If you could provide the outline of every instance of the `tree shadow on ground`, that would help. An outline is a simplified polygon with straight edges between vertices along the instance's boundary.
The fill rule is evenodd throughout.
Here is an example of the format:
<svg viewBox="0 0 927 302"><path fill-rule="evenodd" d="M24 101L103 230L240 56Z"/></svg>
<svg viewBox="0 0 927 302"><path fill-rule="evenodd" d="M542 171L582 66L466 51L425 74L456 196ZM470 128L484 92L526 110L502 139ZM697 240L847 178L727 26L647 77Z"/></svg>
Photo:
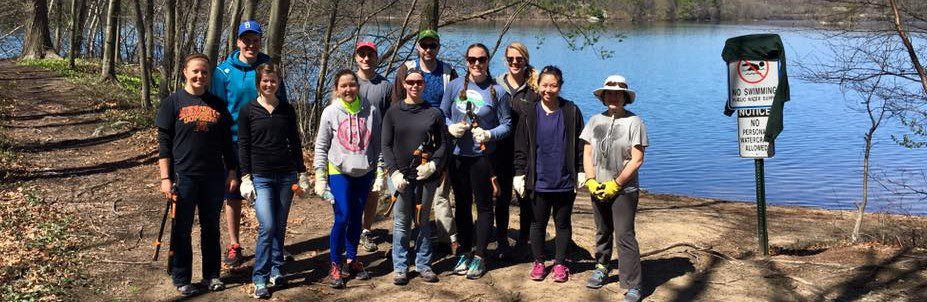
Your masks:
<svg viewBox="0 0 927 302"><path fill-rule="evenodd" d="M40 128L47 128L68 127L91 124L101 123L104 121L100 119L89 119L87 120L73 121L69 122L59 123L52 123L40 125L22 125L6 124L0 125L0 127L13 128L23 129Z"/></svg>
<svg viewBox="0 0 927 302"><path fill-rule="evenodd" d="M30 181L40 179L55 179L78 176L85 176L89 175L113 172L119 170L132 168L143 165L149 165L157 162L157 150L119 161L96 164L96 165L80 167L55 169L51 170L43 170L35 172L31 172L20 170L16 170L6 171L0 170L0 175L7 175L4 181L14 182L25 181Z"/></svg>
<svg viewBox="0 0 927 302"><path fill-rule="evenodd" d="M88 147L112 142L130 137L141 129L133 129L112 134L88 138L78 139L69 139L48 143L36 143L15 145L11 146L14 150L24 152L41 152Z"/></svg>
<svg viewBox="0 0 927 302"><path fill-rule="evenodd" d="M856 301L875 291L889 288L900 283L915 283L919 285L908 292L908 298L915 296L927 297L927 280L920 274L927 270L927 259L906 257L912 252L912 248L906 248L881 261L875 261L874 252L869 251L867 262L871 264L856 269L856 273L844 281L825 289L816 297L816 301L832 300L826 297L832 294L836 296L832 301ZM904 297L896 297L900 300Z"/></svg>
<svg viewBox="0 0 927 302"><path fill-rule="evenodd" d="M644 260L641 262L642 278L642 299L652 295L656 288L675 278L695 271L695 268L690 259L682 257L673 257L664 259ZM687 290L677 292L675 301L691 301L696 299L700 293L704 290L708 283L695 281ZM614 274L607 279L606 284L620 281L618 274ZM696 280L707 277L712 272L708 271L695 275Z"/></svg>
<svg viewBox="0 0 927 302"><path fill-rule="evenodd" d="M5 120L12 121L23 121L40 119L48 117L67 117L83 115L87 114L100 113L104 112L109 109L105 107L96 108L75 110L70 111L58 112L47 112L38 114L24 115L6 115L2 116Z"/></svg>

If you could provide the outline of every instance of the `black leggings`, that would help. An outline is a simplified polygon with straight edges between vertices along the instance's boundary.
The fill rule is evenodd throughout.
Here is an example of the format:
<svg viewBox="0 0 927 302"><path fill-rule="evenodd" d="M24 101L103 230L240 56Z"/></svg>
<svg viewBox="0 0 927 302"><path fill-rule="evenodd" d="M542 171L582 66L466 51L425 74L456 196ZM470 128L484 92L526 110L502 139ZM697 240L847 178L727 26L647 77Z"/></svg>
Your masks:
<svg viewBox="0 0 927 302"><path fill-rule="evenodd" d="M468 252L474 249L474 236L475 238L475 255L484 257L492 226L493 212L491 176L491 164L489 158L485 156L475 157L455 156L450 165L449 170L455 201L455 217L457 229L457 236L461 252ZM477 219L475 229L472 217L472 207L475 200L477 210Z"/></svg>
<svg viewBox="0 0 927 302"><path fill-rule="evenodd" d="M556 251L555 254L555 264L565 264L565 258L567 250L571 241L572 232L571 219L571 214L576 195L571 191L568 192L535 192L533 201L534 219L531 225L531 246L533 255L536 261L543 262L545 258L544 251L546 228L552 211L553 213L556 233L555 242Z"/></svg>

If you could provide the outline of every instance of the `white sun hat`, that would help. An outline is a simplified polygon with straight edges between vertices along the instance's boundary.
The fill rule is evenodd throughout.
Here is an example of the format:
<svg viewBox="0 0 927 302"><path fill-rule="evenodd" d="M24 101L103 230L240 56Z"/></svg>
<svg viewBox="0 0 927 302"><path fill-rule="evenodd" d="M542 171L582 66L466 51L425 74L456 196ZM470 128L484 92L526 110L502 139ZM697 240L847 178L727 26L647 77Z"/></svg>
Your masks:
<svg viewBox="0 0 927 302"><path fill-rule="evenodd" d="M627 103L631 103L635 100L636 96L636 92L628 88L629 87L625 78L625 77L615 74L617 75L611 75L606 78L603 84L603 87L597 89L592 92L599 100L605 102L602 99L602 93L609 90L612 91L625 91L628 95L629 99Z"/></svg>

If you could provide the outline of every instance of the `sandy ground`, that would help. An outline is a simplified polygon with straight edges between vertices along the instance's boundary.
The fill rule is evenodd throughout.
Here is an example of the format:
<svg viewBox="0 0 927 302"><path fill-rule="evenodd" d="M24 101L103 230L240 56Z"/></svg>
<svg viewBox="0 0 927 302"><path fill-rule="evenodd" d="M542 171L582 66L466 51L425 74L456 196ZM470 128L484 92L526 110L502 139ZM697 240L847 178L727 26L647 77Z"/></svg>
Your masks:
<svg viewBox="0 0 927 302"><path fill-rule="evenodd" d="M642 259L645 300L650 301L852 301L926 301L927 293L927 251L911 246L924 246L927 218L886 215L868 215L865 225L867 243L846 244L853 217L851 213L795 207L770 207L768 211L772 257L757 256L755 205L677 196L643 195L635 227L643 254L681 243L691 244L653 253ZM5 61L0 62L0 97L5 103L0 133L12 139L23 164L11 170L9 181L36 188L40 195L61 205L61 209L82 217L86 241L85 281L69 297L75 300L162 301L180 299L165 272L165 261L150 262L163 204L157 189L155 130L116 122L120 118L118 102L91 88L75 84L50 72ZM359 254L375 278L366 281L350 280L343 291L327 287L328 237L332 219L331 206L318 199L296 199L290 216L287 248L297 259L285 266L290 285L274 291L272 300L281 301L572 301L614 301L622 298L615 273L603 289L585 289L585 280L591 275L595 228L588 195L581 193L572 214L574 247L568 255L572 279L560 285L550 279L538 283L527 278L530 262L489 262L490 271L478 281L448 274L456 259L442 255L434 266L442 281L429 285L413 275L410 285L400 287L392 284L391 261L385 254L389 248L391 220L381 217L375 225L379 252ZM239 269L222 273L228 289L191 298L202 301L234 301L251 299L250 273L256 222L246 207L242 239L249 262ZM517 208L512 207L509 234L514 239L519 218ZM548 227L548 249L552 251L553 224ZM198 260L198 246L194 246L194 257ZM194 280L200 280L195 266ZM195 227L193 238L199 238Z"/></svg>

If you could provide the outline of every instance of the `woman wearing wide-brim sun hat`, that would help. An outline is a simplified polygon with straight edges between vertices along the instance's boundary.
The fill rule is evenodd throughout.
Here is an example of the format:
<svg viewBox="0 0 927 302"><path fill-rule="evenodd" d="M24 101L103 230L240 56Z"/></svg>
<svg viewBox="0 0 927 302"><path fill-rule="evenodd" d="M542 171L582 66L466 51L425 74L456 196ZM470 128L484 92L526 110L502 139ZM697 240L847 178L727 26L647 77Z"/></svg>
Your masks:
<svg viewBox="0 0 927 302"><path fill-rule="evenodd" d="M613 245L617 245L619 259L618 263L620 286L627 290L624 301L636 301L640 299L641 270L639 246L635 237L634 222L638 203L639 193L638 170L643 165L644 151L648 144L646 128L641 118L624 107L635 102L636 92L630 89L625 78L620 75L611 75L605 79L602 87L597 89L592 93L605 105L606 110L591 117L579 137L586 143L583 149L583 166L587 179L584 184L588 188L593 200L594 215L597 227L596 240L596 268L587 283L587 287L596 288L603 286L608 275Z"/></svg>

